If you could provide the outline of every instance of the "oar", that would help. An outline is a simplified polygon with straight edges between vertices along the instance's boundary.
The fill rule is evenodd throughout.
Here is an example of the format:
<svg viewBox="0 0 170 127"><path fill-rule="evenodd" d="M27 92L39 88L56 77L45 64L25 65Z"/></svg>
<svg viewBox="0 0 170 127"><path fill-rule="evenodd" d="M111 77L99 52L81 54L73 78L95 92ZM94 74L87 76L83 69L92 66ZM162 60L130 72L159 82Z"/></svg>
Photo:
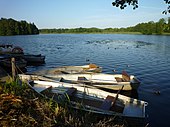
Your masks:
<svg viewBox="0 0 170 127"><path fill-rule="evenodd" d="M124 86L124 84L120 90L119 89L113 101L113 105L112 103L113 106L116 102L116 101L118 98L119 93L123 90Z"/></svg>
<svg viewBox="0 0 170 127"><path fill-rule="evenodd" d="M124 84L120 90L119 89L116 96L116 100L118 98L118 94L123 90L124 86Z"/></svg>

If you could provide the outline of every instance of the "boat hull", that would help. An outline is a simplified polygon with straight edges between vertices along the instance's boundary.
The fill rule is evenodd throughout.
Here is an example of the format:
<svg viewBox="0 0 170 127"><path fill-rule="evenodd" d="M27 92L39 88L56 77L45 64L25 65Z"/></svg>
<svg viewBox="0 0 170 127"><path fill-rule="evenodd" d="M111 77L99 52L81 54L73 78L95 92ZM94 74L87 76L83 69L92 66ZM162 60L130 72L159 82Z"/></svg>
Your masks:
<svg viewBox="0 0 170 127"><path fill-rule="evenodd" d="M68 74L83 73L98 73L102 71L102 68L94 64L88 64L90 65L76 66L64 66L58 67L51 69L47 70L43 70L36 72L34 72L34 74L43 75L49 75L64 74Z"/></svg>
<svg viewBox="0 0 170 127"><path fill-rule="evenodd" d="M93 73L89 74L63 74L49 75L45 75L46 77L53 78L62 78L63 83L64 82L79 83L86 83L84 84L95 86L99 88L104 88L112 90L118 90L122 88L124 85L123 90L129 91L127 90L137 90L140 84L140 82L137 78L132 75L130 77L130 81L124 81L120 81L120 79L122 80L122 74L112 74L96 73ZM117 80L118 78L119 80L119 81Z"/></svg>
<svg viewBox="0 0 170 127"><path fill-rule="evenodd" d="M78 109L81 107L77 107L77 102L74 101L71 98L70 99L71 103L73 101L72 107L76 109L87 111L92 113L105 115L112 116L117 116L129 119L130 120L143 120L146 118L145 111L145 107L147 106L147 102L124 96L119 94L107 92L95 88L91 88L76 86L74 86L74 87L78 92L76 92L76 95L74 94L73 98L78 97L80 98L80 102L82 102L81 99L85 98L84 103L86 103L85 101L86 99L91 100L92 103L96 101L97 103L98 101L98 105L95 104L95 106L92 104L85 104L83 107L85 108ZM52 94L48 95L50 96L58 102L60 102L58 95L65 93L65 90L63 89L73 88L70 84L66 83L57 82L39 81L34 80L34 85L32 85L37 92L44 94L46 93L46 90L41 91L35 88L36 87L35 85L40 85L37 87L44 87L44 89L49 88L49 86L53 89L51 90L50 90ZM108 96L115 97L117 96L118 94L118 97L116 101L117 105L123 104L124 107L118 110L116 109L113 110L115 111L109 110L103 109L102 110L100 105L105 101ZM56 99L55 97L55 93L57 93ZM48 91L49 93L49 90L47 90Z"/></svg>
<svg viewBox="0 0 170 127"><path fill-rule="evenodd" d="M27 61L27 64L41 64L45 63L45 56L39 55L24 55L22 56L23 58L24 59Z"/></svg>

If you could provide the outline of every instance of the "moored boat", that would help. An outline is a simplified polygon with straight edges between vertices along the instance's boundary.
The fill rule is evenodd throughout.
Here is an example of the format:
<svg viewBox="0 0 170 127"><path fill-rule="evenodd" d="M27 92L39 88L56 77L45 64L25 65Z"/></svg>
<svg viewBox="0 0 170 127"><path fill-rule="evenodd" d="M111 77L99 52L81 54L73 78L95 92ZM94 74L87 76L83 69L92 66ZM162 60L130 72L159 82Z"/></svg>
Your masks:
<svg viewBox="0 0 170 127"><path fill-rule="evenodd" d="M59 103L63 102L67 103L68 101L66 98L69 96L69 106L76 109L85 111L97 114L101 114L105 116L107 115L114 116L119 116L126 119L134 121L141 121L145 120L146 117L145 112L145 107L147 106L147 102L127 97L118 93L111 93L107 92L94 88L76 86L72 86L67 83L55 82L44 81L40 81L32 80L34 81L30 82L32 88L36 91L41 94L43 94L50 98L52 98Z"/></svg>
<svg viewBox="0 0 170 127"><path fill-rule="evenodd" d="M10 44L2 44L4 45L0 45L0 54L2 55L6 55L8 57L14 57L14 58L18 57L22 58L26 60L28 65L31 65L36 64L36 65L45 63L45 56L40 54L37 55L29 54L24 53L23 49L22 48L18 46L14 46Z"/></svg>
<svg viewBox="0 0 170 127"><path fill-rule="evenodd" d="M122 74L113 74L97 73L75 74L57 74L45 75L46 77L53 78L53 79L58 78L56 79L62 78L63 83L64 82L79 83L84 83L93 86L95 86L99 88L104 88L114 90L118 90L123 86L124 86L123 90L137 90L140 84L140 82L134 75L130 75L123 71Z"/></svg>
<svg viewBox="0 0 170 127"><path fill-rule="evenodd" d="M62 73L67 74L82 73L98 73L102 71L102 67L97 66L99 65L93 64L87 64L89 65L75 66L63 66L54 68L47 70L42 70L34 73L34 74L43 75L49 75L47 74L51 75L60 74Z"/></svg>
<svg viewBox="0 0 170 127"><path fill-rule="evenodd" d="M18 46L14 46L10 44L1 44L0 47L0 54L23 54L23 49L22 48Z"/></svg>
<svg viewBox="0 0 170 127"><path fill-rule="evenodd" d="M45 56L44 56L40 54L36 55L29 54L25 54L21 56L23 57L22 58L26 60L28 62L26 63L30 65L33 64L41 64L45 63Z"/></svg>

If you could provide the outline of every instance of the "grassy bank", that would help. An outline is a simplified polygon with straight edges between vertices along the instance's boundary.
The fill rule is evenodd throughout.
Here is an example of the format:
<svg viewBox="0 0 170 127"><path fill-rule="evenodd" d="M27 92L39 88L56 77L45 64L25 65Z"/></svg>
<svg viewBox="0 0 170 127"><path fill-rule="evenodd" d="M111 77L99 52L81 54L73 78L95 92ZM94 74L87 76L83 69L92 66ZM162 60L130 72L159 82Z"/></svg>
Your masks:
<svg viewBox="0 0 170 127"><path fill-rule="evenodd" d="M42 96L41 96L34 91L26 84L21 83L16 80L17 81L8 82L4 84L2 82L0 85L0 106L1 104L0 111L0 126L5 127L10 126L10 127L14 126L21 127L19 126L35 127L33 126L40 127L48 127L55 126L66 127L64 126L71 127L104 127L114 127L112 126L119 127L125 127L126 122L122 120L118 119L114 117L109 117L97 116L93 114L74 110L69 108L65 104L61 105L58 104L51 99L48 99Z"/></svg>

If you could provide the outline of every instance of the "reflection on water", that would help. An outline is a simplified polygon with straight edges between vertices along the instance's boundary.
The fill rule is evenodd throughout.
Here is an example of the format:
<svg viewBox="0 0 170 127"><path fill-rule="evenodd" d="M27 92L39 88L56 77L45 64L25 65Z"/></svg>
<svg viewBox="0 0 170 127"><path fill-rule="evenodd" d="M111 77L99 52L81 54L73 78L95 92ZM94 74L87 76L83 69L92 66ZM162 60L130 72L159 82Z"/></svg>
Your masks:
<svg viewBox="0 0 170 127"><path fill-rule="evenodd" d="M141 84L138 91L127 92L123 93L123 94L144 100L148 102L147 112L149 115L149 121L151 126L170 126L169 122L164 120L170 117L169 113L168 113L170 105L170 80L169 76L170 72L170 36L157 36L153 35L149 36L145 35L141 35L101 34L58 34L54 35L42 35L16 36L0 37L0 44L11 44L18 45L24 48L25 52L37 54L41 54L46 56L46 64L41 66L31 66L27 68L28 72L32 71L51 68L59 66L72 65L82 65L90 63L95 63L98 65L103 67L103 72L112 74L117 73L121 73L123 69L132 74L138 77L141 82ZM159 91L161 94L156 94L155 92Z"/></svg>
<svg viewBox="0 0 170 127"><path fill-rule="evenodd" d="M131 91L122 91L121 94L134 98L138 99L138 94L137 90L133 90Z"/></svg>

